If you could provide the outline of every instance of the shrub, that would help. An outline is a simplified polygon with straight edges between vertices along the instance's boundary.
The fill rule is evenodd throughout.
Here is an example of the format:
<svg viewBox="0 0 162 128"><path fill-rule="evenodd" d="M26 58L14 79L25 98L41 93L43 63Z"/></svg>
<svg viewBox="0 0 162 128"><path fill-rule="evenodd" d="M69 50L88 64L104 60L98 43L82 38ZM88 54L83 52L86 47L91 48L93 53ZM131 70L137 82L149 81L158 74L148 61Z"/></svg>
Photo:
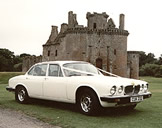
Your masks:
<svg viewBox="0 0 162 128"><path fill-rule="evenodd" d="M152 64L148 64L148 63L144 65L140 68L139 72L140 76L151 76L158 77L162 77L162 65Z"/></svg>

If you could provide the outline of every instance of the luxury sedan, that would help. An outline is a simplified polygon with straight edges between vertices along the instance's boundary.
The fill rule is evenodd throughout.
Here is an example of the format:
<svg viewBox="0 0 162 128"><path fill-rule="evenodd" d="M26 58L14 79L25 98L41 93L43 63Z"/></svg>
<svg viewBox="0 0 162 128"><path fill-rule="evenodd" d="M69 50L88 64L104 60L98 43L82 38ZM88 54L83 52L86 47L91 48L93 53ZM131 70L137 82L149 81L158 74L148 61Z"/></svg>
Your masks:
<svg viewBox="0 0 162 128"><path fill-rule="evenodd" d="M124 107L127 109L134 109L138 103L142 102L144 99L152 97L148 89L148 83L144 81L126 78L121 77L97 68L91 64L87 62L77 61L52 61L50 62L46 62L38 63L34 65L27 71L25 75L22 75L14 77L9 80L9 85L5 88L9 91L15 92L15 98L17 102L22 103L27 103L30 98L34 98L64 102L76 104L81 113L88 115L92 115L98 111L102 107Z"/></svg>

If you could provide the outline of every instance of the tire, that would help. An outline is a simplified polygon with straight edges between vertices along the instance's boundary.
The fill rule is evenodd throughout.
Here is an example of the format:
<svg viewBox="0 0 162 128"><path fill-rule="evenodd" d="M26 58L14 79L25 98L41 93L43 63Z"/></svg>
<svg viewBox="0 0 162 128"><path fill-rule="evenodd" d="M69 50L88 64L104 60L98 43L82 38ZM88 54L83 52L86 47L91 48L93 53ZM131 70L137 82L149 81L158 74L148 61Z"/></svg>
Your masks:
<svg viewBox="0 0 162 128"><path fill-rule="evenodd" d="M23 86L20 86L16 88L15 97L16 101L19 103L24 104L28 102L29 98L28 94L26 90Z"/></svg>
<svg viewBox="0 0 162 128"><path fill-rule="evenodd" d="M90 89L85 89L81 91L80 92L77 98L77 104L79 111L83 114L91 116L92 115L97 115L99 111L100 107L100 104L97 96L94 91L93 91Z"/></svg>

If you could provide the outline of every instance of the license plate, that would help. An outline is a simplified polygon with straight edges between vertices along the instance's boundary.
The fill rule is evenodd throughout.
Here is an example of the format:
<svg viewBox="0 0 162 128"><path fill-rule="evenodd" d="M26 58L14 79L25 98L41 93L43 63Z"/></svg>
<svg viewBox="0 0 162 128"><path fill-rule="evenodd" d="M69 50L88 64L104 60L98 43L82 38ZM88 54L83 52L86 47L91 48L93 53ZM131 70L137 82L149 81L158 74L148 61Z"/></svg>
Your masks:
<svg viewBox="0 0 162 128"><path fill-rule="evenodd" d="M130 102L138 102L143 101L143 96L138 96L136 97L132 97L130 98Z"/></svg>

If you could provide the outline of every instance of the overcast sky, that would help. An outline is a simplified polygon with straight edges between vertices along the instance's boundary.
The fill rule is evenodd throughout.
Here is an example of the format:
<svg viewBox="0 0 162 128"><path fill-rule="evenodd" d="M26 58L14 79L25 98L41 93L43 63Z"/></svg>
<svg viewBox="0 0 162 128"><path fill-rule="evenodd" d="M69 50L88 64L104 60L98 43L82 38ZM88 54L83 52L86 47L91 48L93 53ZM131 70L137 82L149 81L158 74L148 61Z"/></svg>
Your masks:
<svg viewBox="0 0 162 128"><path fill-rule="evenodd" d="M147 53L152 52L158 57L162 54L162 13L162 7L161 0L0 0L0 48L6 48L12 51L17 55L23 53L27 53L37 55L42 55L42 45L45 44L48 39L51 32L51 25L57 25L60 30L60 24L68 22L68 11L72 11L77 14L77 20L80 25L87 26L86 13L91 11L91 13L96 12L100 13L105 12L113 19L117 28L119 25L119 14L125 14L125 29L129 31L130 35L128 37L128 50L143 51Z"/></svg>

